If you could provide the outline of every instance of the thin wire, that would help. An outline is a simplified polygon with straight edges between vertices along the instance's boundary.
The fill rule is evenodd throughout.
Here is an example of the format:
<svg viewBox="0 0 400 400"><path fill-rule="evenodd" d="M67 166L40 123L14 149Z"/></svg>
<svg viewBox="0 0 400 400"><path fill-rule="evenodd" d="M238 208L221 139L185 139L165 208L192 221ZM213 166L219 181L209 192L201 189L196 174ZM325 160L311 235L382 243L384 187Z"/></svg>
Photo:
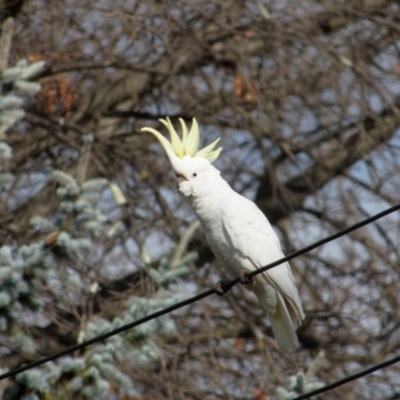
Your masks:
<svg viewBox="0 0 400 400"><path fill-rule="evenodd" d="M0 375L0 381L10 377L58 358L89 346L90 345L104 340L110 337L128 330L166 314L216 293L216 289L209 289L209 290L183 301L177 303L171 306L140 319L98 336L73 346L71 346L64 350L49 356L47 356L33 362L29 363Z"/></svg>
<svg viewBox="0 0 400 400"><path fill-rule="evenodd" d="M247 274L247 278L251 278L274 267L306 253L329 242L334 240L375 221L396 211L400 209L400 203L383 211L368 218L340 231L314 243L290 254L276 261ZM240 282L239 278L236 278L223 285L223 288L228 290L233 286Z"/></svg>
<svg viewBox="0 0 400 400"><path fill-rule="evenodd" d="M388 366L392 365L400 361L400 355L391 359L381 363L373 366L367 369L354 374L330 384L323 387L307 393L299 396L292 400L303 400L308 399L314 396L331 390L347 383L358 379L365 376L373 373Z"/></svg>
<svg viewBox="0 0 400 400"><path fill-rule="evenodd" d="M7 378L12 377L20 373L61 357L82 349L115 335L121 333L154 319L214 294L219 293L213 288L181 302L156 312L138 320L120 327L109 332L73 346L71 346L64 350L49 356L44 357L40 359L17 368L0 375L0 381ZM396 211L400 209L400 203L364 220L312 244L304 248L294 252L276 261L254 271L248 274L249 278L257 275L292 259L308 252L322 245L334 240ZM240 282L239 278L234 279L224 282L222 286L225 292Z"/></svg>

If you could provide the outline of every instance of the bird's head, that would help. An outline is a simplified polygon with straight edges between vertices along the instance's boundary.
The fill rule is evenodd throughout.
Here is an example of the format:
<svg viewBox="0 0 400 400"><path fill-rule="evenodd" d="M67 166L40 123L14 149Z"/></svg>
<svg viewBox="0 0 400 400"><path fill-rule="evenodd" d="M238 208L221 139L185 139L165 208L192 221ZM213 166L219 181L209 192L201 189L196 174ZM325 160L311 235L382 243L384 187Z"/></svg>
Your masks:
<svg viewBox="0 0 400 400"><path fill-rule="evenodd" d="M219 140L219 138L209 145L204 148L199 150L199 145L200 139L197 121L194 117L191 128L189 132L184 120L179 119L182 127L182 140L178 135L173 126L168 116L165 120L160 118L160 122L167 127L171 137L171 141L168 141L161 133L154 129L149 127L145 127L140 130L150 132L155 135L164 148L171 163L173 169L178 177L178 189L180 193L187 197L201 195L213 181L213 177L219 176L220 172L210 164L220 155L222 148L214 149Z"/></svg>

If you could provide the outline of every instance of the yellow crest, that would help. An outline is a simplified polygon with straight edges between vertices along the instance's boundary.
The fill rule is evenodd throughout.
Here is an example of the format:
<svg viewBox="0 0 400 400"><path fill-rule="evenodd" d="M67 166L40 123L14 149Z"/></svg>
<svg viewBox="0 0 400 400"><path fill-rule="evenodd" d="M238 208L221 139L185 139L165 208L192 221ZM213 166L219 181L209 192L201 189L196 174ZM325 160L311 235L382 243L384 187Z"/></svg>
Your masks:
<svg viewBox="0 0 400 400"><path fill-rule="evenodd" d="M213 150L217 143L219 142L220 138L216 139L214 142L202 149L198 149L200 140L199 129L196 119L194 117L190 131L188 129L183 119L179 118L182 128L182 140L175 130L169 118L158 120L164 125L165 125L169 132L171 137L171 143L159 132L153 128L147 127L142 128L141 131L147 131L155 135L167 152L167 153L171 152L181 159L186 156L197 158L204 158L211 162L215 161L223 148L218 148L217 150Z"/></svg>

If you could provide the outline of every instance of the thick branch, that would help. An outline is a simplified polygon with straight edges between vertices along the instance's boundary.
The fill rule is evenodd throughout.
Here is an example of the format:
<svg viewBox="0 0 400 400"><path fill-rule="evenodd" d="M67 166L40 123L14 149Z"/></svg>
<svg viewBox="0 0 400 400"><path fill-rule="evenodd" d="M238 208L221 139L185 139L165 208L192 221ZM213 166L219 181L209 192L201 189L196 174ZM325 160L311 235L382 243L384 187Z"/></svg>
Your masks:
<svg viewBox="0 0 400 400"><path fill-rule="evenodd" d="M394 135L399 123L398 117L392 113L386 111L386 115L378 123L371 123L372 120L364 121L363 128L352 135L342 144L338 144L333 147L324 155L320 158L322 161L313 165L308 169L279 187L278 193L274 196L268 170L263 176L255 200L257 204L273 224L282 219L299 210L304 200L333 179L341 175L343 172L365 156L378 149L380 145L388 141ZM367 135L364 134L364 129Z"/></svg>

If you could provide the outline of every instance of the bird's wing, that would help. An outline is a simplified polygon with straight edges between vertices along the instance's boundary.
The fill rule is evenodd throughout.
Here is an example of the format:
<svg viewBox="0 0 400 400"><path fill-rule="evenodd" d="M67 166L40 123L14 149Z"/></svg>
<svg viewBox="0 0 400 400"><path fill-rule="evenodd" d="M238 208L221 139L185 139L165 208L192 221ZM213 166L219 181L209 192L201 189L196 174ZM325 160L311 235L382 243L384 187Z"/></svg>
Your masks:
<svg viewBox="0 0 400 400"><path fill-rule="evenodd" d="M231 244L235 251L239 253L242 257L250 259L256 268L263 266L284 256L283 255L278 238L266 217L256 205L246 198L232 191L232 194L222 209L222 218L224 234L229 243Z"/></svg>
<svg viewBox="0 0 400 400"><path fill-rule="evenodd" d="M252 265L254 269L262 267L285 256L281 249L279 239L265 216L257 206L249 200L233 191L229 201L224 204L222 213L223 231L226 239L244 261L245 266ZM301 310L301 302L292 272L288 263L275 267L263 274L269 284L277 290L292 303L295 309ZM302 315L302 310L298 315L299 319Z"/></svg>

